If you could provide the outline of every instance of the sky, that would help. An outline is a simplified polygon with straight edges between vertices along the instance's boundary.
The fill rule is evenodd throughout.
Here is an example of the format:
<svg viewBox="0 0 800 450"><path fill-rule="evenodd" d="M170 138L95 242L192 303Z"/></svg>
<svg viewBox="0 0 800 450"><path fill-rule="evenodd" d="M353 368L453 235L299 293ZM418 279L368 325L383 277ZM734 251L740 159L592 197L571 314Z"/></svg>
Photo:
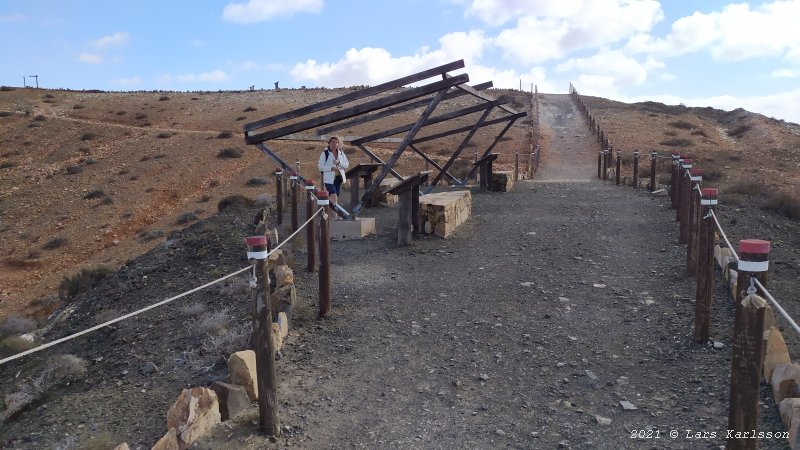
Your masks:
<svg viewBox="0 0 800 450"><path fill-rule="evenodd" d="M468 75L471 85L491 80L496 87L530 89L533 84L543 93L567 93L570 81L582 93L626 102L649 101L733 110L738 107L800 124L800 0L732 2L715 0L465 0L194 0L117 0L0 0L0 86L36 85L36 74L40 88L194 91L273 89L276 81L280 87L335 87L376 84L463 58Z"/></svg>

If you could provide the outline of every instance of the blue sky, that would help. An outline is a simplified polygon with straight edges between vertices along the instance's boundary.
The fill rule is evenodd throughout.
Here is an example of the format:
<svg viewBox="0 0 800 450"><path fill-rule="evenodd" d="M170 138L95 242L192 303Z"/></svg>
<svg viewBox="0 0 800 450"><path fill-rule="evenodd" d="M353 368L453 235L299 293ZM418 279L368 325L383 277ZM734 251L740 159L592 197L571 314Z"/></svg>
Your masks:
<svg viewBox="0 0 800 450"><path fill-rule="evenodd" d="M54 88L120 90L243 90L251 86L271 89L278 80L281 87L372 85L454 60L464 59L472 84L492 80L497 88L537 85L541 92L565 94L571 81L581 93L631 102L647 100L731 109L739 107L800 124L800 0L731 3L726 1L582 0L398 0L387 2L352 0L104 1L0 0L1 85L22 86L24 76L38 74L40 87Z"/></svg>

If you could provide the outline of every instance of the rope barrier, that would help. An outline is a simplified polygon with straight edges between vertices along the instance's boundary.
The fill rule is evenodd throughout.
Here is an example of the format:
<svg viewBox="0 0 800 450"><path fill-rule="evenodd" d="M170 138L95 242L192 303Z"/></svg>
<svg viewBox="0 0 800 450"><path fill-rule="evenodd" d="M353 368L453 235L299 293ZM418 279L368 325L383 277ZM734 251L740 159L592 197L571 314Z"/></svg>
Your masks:
<svg viewBox="0 0 800 450"><path fill-rule="evenodd" d="M46 349L51 347L97 330L102 328L138 315L155 308L172 302L178 299L206 288L232 277L247 271L254 267L254 265L250 265L208 283L172 297L124 315L87 329L25 351L0 360L0 365ZM319 208L310 218L291 235L268 253L267 257L279 249L310 223L324 208Z"/></svg>
<svg viewBox="0 0 800 450"><path fill-rule="evenodd" d="M794 328L799 335L800 333L800 327L788 314L779 304L761 283L757 278L753 277L750 279L755 281L754 282L765 295L773 304L778 310L781 314L790 324Z"/></svg>
<svg viewBox="0 0 800 450"><path fill-rule="evenodd" d="M717 230L719 231L721 235L731 252L737 262L740 260L734 249L723 230L714 211L710 210L711 214L715 221Z"/></svg>

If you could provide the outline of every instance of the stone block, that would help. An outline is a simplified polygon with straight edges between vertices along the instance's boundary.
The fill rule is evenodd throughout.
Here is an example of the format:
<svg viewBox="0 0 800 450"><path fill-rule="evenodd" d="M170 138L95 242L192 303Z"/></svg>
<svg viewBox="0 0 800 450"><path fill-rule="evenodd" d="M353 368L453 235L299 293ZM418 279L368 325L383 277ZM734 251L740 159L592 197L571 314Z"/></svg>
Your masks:
<svg viewBox="0 0 800 450"><path fill-rule="evenodd" d="M772 380L773 372L777 366L785 364L790 364L791 360L786 343L779 329L773 325L769 330L765 332L766 344L766 348L763 369L763 378L768 381Z"/></svg>
<svg viewBox="0 0 800 450"><path fill-rule="evenodd" d="M277 288L271 295L272 316L275 320L280 312L290 312L293 307L296 303L296 287L293 285L287 285Z"/></svg>
<svg viewBox="0 0 800 450"><path fill-rule="evenodd" d="M282 348L283 342L279 324L275 322L271 323L272 336L275 348L275 352L279 352Z"/></svg>
<svg viewBox="0 0 800 450"><path fill-rule="evenodd" d="M497 172L493 172L490 182L490 190L498 192L505 192L509 191L513 189L514 181L514 175L512 171L499 171Z"/></svg>
<svg viewBox="0 0 800 450"><path fill-rule="evenodd" d="M244 350L231 355L228 360L228 366L231 385L232 384L240 385L244 387L251 401L257 400L258 396L258 389L256 379L256 364L255 353L251 350Z"/></svg>
<svg viewBox="0 0 800 450"><path fill-rule="evenodd" d="M166 434L153 446L151 450L182 450L178 440L177 433L175 428L170 428Z"/></svg>
<svg viewBox="0 0 800 450"><path fill-rule="evenodd" d="M389 191L400 183L400 181L394 178L385 178L380 184L378 188L372 195L372 205L377 206L393 206L398 203L398 199L397 195L389 194Z"/></svg>
<svg viewBox="0 0 800 450"><path fill-rule="evenodd" d="M376 231L375 218L357 218L354 220L335 220L330 222L330 235L332 240L339 240L360 239L370 235L375 235Z"/></svg>
<svg viewBox="0 0 800 450"><path fill-rule="evenodd" d="M425 233L431 233L439 236L445 238L454 232L456 228L468 219L471 213L471 196L470 191L451 191L428 194L420 196L420 222Z"/></svg>
<svg viewBox="0 0 800 450"><path fill-rule="evenodd" d="M210 387L217 395L219 402L219 408L222 422L236 416L240 412L250 407L251 403L246 390L243 386L225 383L220 381L215 381Z"/></svg>
<svg viewBox="0 0 800 450"><path fill-rule="evenodd" d="M178 399L169 409L167 413L167 425L168 429L174 428L178 438L178 442L182 448L186 448L220 422L221 419L217 395L213 390L203 387L197 387L190 389L184 389Z"/></svg>
<svg viewBox="0 0 800 450"><path fill-rule="evenodd" d="M126 442L123 442L113 449L114 450L130 450L130 448Z"/></svg>
<svg viewBox="0 0 800 450"><path fill-rule="evenodd" d="M278 288L289 285L293 285L294 283L293 271L288 265L282 265L275 267L274 272L275 281Z"/></svg>
<svg viewBox="0 0 800 450"><path fill-rule="evenodd" d="M279 312L277 318L276 323L279 325L280 335L282 339L288 336L289 326L289 321L286 312Z"/></svg>
<svg viewBox="0 0 800 450"><path fill-rule="evenodd" d="M796 364L782 364L775 367L773 371L773 375L771 379L771 383L773 392L773 397L778 404L786 398L797 397L800 393L798 389L798 381L800 381L800 366Z"/></svg>

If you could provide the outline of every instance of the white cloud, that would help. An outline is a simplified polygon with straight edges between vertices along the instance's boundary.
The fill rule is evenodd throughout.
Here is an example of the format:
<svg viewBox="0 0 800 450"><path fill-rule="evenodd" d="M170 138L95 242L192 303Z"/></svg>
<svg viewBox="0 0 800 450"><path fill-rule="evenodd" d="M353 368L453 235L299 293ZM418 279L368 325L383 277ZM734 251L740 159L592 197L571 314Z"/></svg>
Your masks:
<svg viewBox="0 0 800 450"><path fill-rule="evenodd" d="M140 84L142 81L141 77L137 76L134 76L130 78L125 78L114 80L112 82L113 84L125 86L134 86Z"/></svg>
<svg viewBox="0 0 800 450"><path fill-rule="evenodd" d="M297 64L290 70L290 75L297 80L309 80L328 87L359 85L374 85L459 59L464 59L467 67L482 56L486 42L482 31L472 31L467 33L461 32L451 33L440 38L440 49L434 50L424 47L415 54L410 56L393 57L386 49L368 47L360 49L349 49L341 60L332 63L319 63L313 59Z"/></svg>
<svg viewBox="0 0 800 450"><path fill-rule="evenodd" d="M517 2L494 0L474 1L472 8L481 7L489 19L504 17L508 11L514 11L513 16L519 17L514 27L503 29L491 43L502 49L507 57L527 63L539 63L565 57L571 52L589 48L600 48L626 39L633 35L648 32L659 21L663 19L663 13L658 2L651 0L604 0L596 1L582 0L558 1L532 0Z"/></svg>
<svg viewBox="0 0 800 450"><path fill-rule="evenodd" d="M96 54L85 53L81 53L78 57L79 61L91 64L99 64L103 63L103 56Z"/></svg>
<svg viewBox="0 0 800 450"><path fill-rule="evenodd" d="M279 0L249 0L245 3L233 3L226 5L223 11L223 19L233 22L245 24L262 22L279 17L288 17L300 12L318 13L322 10L323 4L323 0L293 0L289 1Z"/></svg>
<svg viewBox="0 0 800 450"><path fill-rule="evenodd" d="M26 20L26 16L25 16L21 14L13 14L9 15L0 15L0 23L10 23L21 22L25 20Z"/></svg>
<svg viewBox="0 0 800 450"><path fill-rule="evenodd" d="M229 80L230 76L225 72L221 70L213 70L215 71L196 74L191 73L187 74L178 75L174 78L179 82L187 83L194 82L223 82Z"/></svg>
<svg viewBox="0 0 800 450"><path fill-rule="evenodd" d="M724 61L739 61L757 57L784 57L788 60L800 63L800 29L797 25L800 21L800 0L788 0L763 4L753 11L746 3L726 5L722 10L706 14L697 12L692 15L678 19L673 23L670 34L663 38L657 38L644 34L632 37L626 46L626 50L638 53L649 53L661 56L671 57L707 49L715 60Z"/></svg>
<svg viewBox="0 0 800 450"><path fill-rule="evenodd" d="M585 3L581 0L473 0L465 13L466 16L474 16L490 25L502 25L518 17L530 15L541 17L564 17L580 9L580 5Z"/></svg>
<svg viewBox="0 0 800 450"><path fill-rule="evenodd" d="M649 71L664 67L662 63L650 58L644 62L640 62L619 50L602 50L592 56L584 58L572 58L556 66L556 72L561 73L573 71L579 71L576 81L577 85L581 87L581 92L605 95L618 92L620 88L631 86L639 86L646 82Z"/></svg>
<svg viewBox="0 0 800 450"><path fill-rule="evenodd" d="M129 37L129 33L125 32L117 32L112 35L106 36L93 40L89 41L89 45L96 48L105 48L115 46L121 46L127 44Z"/></svg>
<svg viewBox="0 0 800 450"><path fill-rule="evenodd" d="M800 70L790 69L777 69L779 70L774 70L771 74L772 77L777 78L795 78L800 77Z"/></svg>

